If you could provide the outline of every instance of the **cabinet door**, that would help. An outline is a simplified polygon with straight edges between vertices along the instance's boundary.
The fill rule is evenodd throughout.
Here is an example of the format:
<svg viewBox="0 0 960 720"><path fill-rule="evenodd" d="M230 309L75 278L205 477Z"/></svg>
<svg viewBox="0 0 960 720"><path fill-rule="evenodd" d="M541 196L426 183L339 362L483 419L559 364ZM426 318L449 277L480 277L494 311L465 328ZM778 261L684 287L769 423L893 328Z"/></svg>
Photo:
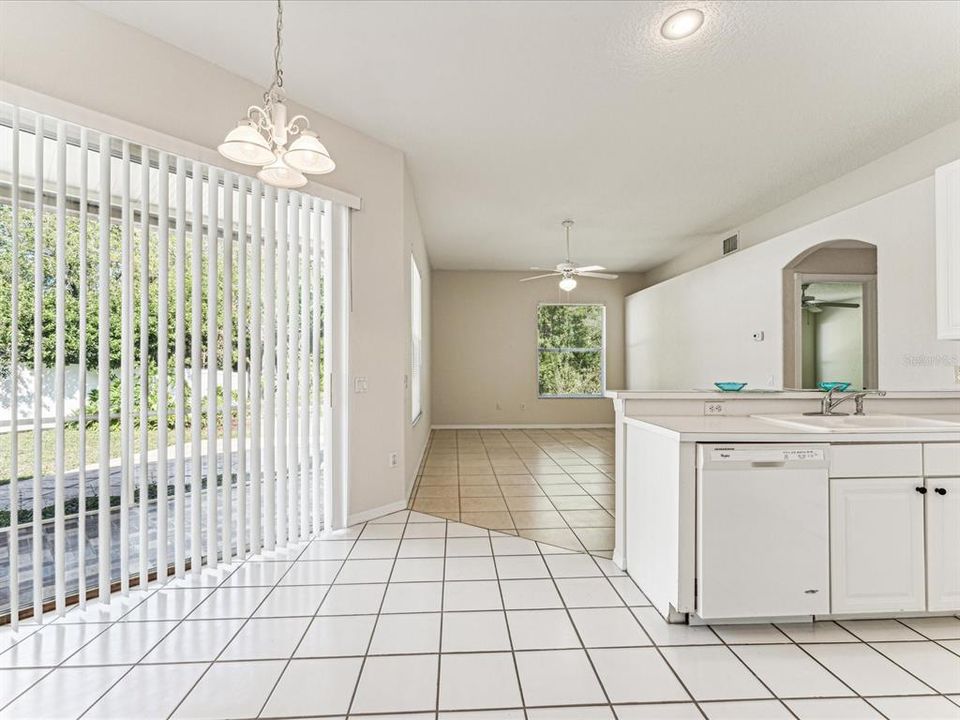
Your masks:
<svg viewBox="0 0 960 720"><path fill-rule="evenodd" d="M831 480L831 613L907 611L925 610L924 528L924 495L917 488L923 489L923 480L919 478L852 478Z"/></svg>
<svg viewBox="0 0 960 720"><path fill-rule="evenodd" d="M953 611L960 610L960 477L948 478L927 478L926 483L926 534L928 610L934 611L945 610Z"/></svg>
<svg viewBox="0 0 960 720"><path fill-rule="evenodd" d="M937 295L938 338L943 339L960 339L960 159L935 170L936 242Z"/></svg>

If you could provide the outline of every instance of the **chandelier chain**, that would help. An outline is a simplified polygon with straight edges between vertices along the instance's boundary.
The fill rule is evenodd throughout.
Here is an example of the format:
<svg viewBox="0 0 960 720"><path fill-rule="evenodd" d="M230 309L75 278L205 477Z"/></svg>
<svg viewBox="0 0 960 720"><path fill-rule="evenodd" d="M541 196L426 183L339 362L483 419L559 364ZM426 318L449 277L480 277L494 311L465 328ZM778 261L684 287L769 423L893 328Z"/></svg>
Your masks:
<svg viewBox="0 0 960 720"><path fill-rule="evenodd" d="M270 103L275 90L283 89L282 46L283 14L282 0L277 0L277 9L276 32L274 55L274 76L273 81L265 95L265 102Z"/></svg>

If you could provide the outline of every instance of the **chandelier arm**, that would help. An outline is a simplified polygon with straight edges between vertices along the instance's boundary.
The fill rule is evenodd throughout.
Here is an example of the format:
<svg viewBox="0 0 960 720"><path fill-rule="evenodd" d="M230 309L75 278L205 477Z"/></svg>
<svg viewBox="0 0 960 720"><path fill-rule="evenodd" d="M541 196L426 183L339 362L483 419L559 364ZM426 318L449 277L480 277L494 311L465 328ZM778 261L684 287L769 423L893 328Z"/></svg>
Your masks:
<svg viewBox="0 0 960 720"><path fill-rule="evenodd" d="M304 115L300 114L293 117L288 123L286 128L289 135L296 135L309 128L310 126L309 120Z"/></svg>
<svg viewBox="0 0 960 720"><path fill-rule="evenodd" d="M255 124L257 128L262 130L272 135L274 128L271 118L269 104L265 109L255 105L251 105L248 109L247 114L248 118Z"/></svg>

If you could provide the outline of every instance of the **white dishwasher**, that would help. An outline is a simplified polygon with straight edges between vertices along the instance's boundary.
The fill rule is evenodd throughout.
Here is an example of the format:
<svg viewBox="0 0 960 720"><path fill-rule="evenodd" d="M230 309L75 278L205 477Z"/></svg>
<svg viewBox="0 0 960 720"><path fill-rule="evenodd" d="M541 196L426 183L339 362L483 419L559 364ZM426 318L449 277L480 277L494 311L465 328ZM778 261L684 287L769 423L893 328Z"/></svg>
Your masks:
<svg viewBox="0 0 960 720"><path fill-rule="evenodd" d="M829 612L829 495L828 484L829 444L782 445L760 444L722 445L698 445L697 500L697 616L709 620L824 614Z"/></svg>

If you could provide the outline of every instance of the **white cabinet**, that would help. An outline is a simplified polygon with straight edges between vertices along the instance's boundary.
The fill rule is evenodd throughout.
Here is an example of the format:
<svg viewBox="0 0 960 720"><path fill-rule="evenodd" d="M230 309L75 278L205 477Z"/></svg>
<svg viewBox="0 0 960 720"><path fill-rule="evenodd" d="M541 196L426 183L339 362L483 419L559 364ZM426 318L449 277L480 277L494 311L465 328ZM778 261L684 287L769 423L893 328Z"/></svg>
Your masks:
<svg viewBox="0 0 960 720"><path fill-rule="evenodd" d="M960 159L939 168L935 172L936 229L938 339L960 339Z"/></svg>
<svg viewBox="0 0 960 720"><path fill-rule="evenodd" d="M921 611L925 609L924 514L924 484L922 478L831 478L831 613Z"/></svg>
<svg viewBox="0 0 960 720"><path fill-rule="evenodd" d="M926 478L927 491L925 498L926 513L925 522L927 558L927 610L934 611L960 609L960 477Z"/></svg>

